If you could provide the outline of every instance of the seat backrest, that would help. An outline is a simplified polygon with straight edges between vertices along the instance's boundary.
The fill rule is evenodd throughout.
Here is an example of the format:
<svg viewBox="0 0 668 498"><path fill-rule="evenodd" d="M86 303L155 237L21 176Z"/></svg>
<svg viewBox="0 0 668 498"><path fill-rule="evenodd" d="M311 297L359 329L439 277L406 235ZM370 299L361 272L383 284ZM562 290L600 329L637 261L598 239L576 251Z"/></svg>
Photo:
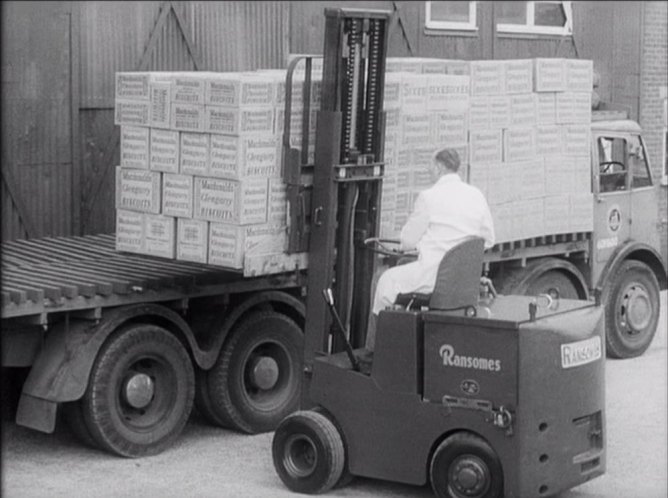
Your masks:
<svg viewBox="0 0 668 498"><path fill-rule="evenodd" d="M434 290L429 301L429 308L436 310L448 310L477 305L480 289L480 280L482 269L484 249L484 238L471 236L466 238L449 250L443 258L439 266Z"/></svg>

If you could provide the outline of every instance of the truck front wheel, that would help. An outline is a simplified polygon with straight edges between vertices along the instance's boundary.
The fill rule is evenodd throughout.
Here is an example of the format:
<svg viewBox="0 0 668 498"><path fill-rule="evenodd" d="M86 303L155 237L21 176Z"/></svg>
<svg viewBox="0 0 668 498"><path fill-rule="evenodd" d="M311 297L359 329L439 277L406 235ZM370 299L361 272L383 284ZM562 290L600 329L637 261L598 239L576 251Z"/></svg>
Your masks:
<svg viewBox="0 0 668 498"><path fill-rule="evenodd" d="M496 454L486 441L474 434L466 432L460 432L447 437L437 448L432 459L430 470L430 479L433 490L438 498L497 498L503 494L503 475L501 465Z"/></svg>
<svg viewBox="0 0 668 498"><path fill-rule="evenodd" d="M659 285L655 275L647 265L639 261L627 260L618 267L612 276L603 296L605 305L606 323L606 336L607 356L614 358L628 358L640 356L647 350L655 334L658 323L659 313Z"/></svg>
<svg viewBox="0 0 668 498"><path fill-rule="evenodd" d="M103 345L94 363L86 392L80 401L84 422L95 442L102 448L124 457L136 457L157 454L167 448L179 436L189 417L194 400L194 371L189 355L179 340L164 328L148 324L133 324L115 331Z"/></svg>
<svg viewBox="0 0 668 498"><path fill-rule="evenodd" d="M256 433L274 430L281 420L298 408L302 363L303 335L298 325L288 317L280 313L264 311L253 313L235 328L226 342L215 365L205 374L205 381L199 389L208 391L200 394L200 400L204 399L207 418L214 423L248 433Z"/></svg>

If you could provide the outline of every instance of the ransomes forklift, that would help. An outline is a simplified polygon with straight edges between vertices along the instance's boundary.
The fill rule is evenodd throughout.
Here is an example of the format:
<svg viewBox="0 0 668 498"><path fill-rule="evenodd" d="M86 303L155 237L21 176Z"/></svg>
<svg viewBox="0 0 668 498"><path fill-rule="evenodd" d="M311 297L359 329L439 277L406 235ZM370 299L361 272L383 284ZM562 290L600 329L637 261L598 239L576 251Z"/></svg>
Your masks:
<svg viewBox="0 0 668 498"><path fill-rule="evenodd" d="M604 350L602 306L597 302L539 297L497 295L490 281L482 276L483 240L472 236L447 253L440 266L434 292L429 295L400 295L394 308L380 311L373 355L364 348L371 296L371 282L380 254L397 258L399 252L377 237L383 164L384 115L382 106L389 12L326 9L321 110L318 114L312 188L300 182L304 167L295 151L285 155L292 230L310 226L308 238L309 264L302 409L282 420L271 442L274 466L285 486L298 493L319 494L359 476L419 485L430 483L436 496L453 498L548 497L605 473ZM305 239L303 235L290 237L291 250L299 250Z"/></svg>

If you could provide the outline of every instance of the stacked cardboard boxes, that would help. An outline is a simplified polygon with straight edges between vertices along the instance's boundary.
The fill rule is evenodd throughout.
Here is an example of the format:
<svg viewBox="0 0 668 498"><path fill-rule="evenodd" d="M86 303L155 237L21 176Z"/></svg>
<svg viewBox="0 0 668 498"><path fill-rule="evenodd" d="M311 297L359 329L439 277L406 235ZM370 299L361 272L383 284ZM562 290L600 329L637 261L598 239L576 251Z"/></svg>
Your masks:
<svg viewBox="0 0 668 498"><path fill-rule="evenodd" d="M419 191L430 185L424 172L434 150L447 146L458 149L462 163L459 174L486 194L494 219L497 243L555 234L589 231L593 229L593 204L590 175L590 125L593 70L591 61L554 58L498 61L459 61L412 58L389 58L385 92L385 108L388 114L385 147L386 172L383 184L381 236L397 238ZM426 102L419 97L427 92Z"/></svg>
<svg viewBox="0 0 668 498"><path fill-rule="evenodd" d="M289 255L285 253L287 237L286 187L281 178L281 139L284 125L285 71L258 71L241 73L171 72L116 73L115 124L120 126L121 152L116 178L117 250L207 264L244 271L244 275L257 275L306 267L305 254ZM312 83L312 109L318 107L320 78L316 75ZM301 136L300 120L294 119L294 136ZM302 96L298 75L294 93L296 100ZM292 113L299 112L300 101L296 101Z"/></svg>

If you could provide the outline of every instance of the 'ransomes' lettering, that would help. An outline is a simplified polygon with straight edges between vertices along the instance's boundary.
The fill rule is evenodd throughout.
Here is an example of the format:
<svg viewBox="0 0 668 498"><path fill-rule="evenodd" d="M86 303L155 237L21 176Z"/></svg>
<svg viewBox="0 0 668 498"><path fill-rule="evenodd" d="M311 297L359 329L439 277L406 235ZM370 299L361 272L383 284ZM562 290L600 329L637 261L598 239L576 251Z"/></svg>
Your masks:
<svg viewBox="0 0 668 498"><path fill-rule="evenodd" d="M474 369L488 371L501 371L501 360L488 358L476 357L460 355L456 355L453 345L445 344L439 349L439 353L442 358L444 367L445 366Z"/></svg>

